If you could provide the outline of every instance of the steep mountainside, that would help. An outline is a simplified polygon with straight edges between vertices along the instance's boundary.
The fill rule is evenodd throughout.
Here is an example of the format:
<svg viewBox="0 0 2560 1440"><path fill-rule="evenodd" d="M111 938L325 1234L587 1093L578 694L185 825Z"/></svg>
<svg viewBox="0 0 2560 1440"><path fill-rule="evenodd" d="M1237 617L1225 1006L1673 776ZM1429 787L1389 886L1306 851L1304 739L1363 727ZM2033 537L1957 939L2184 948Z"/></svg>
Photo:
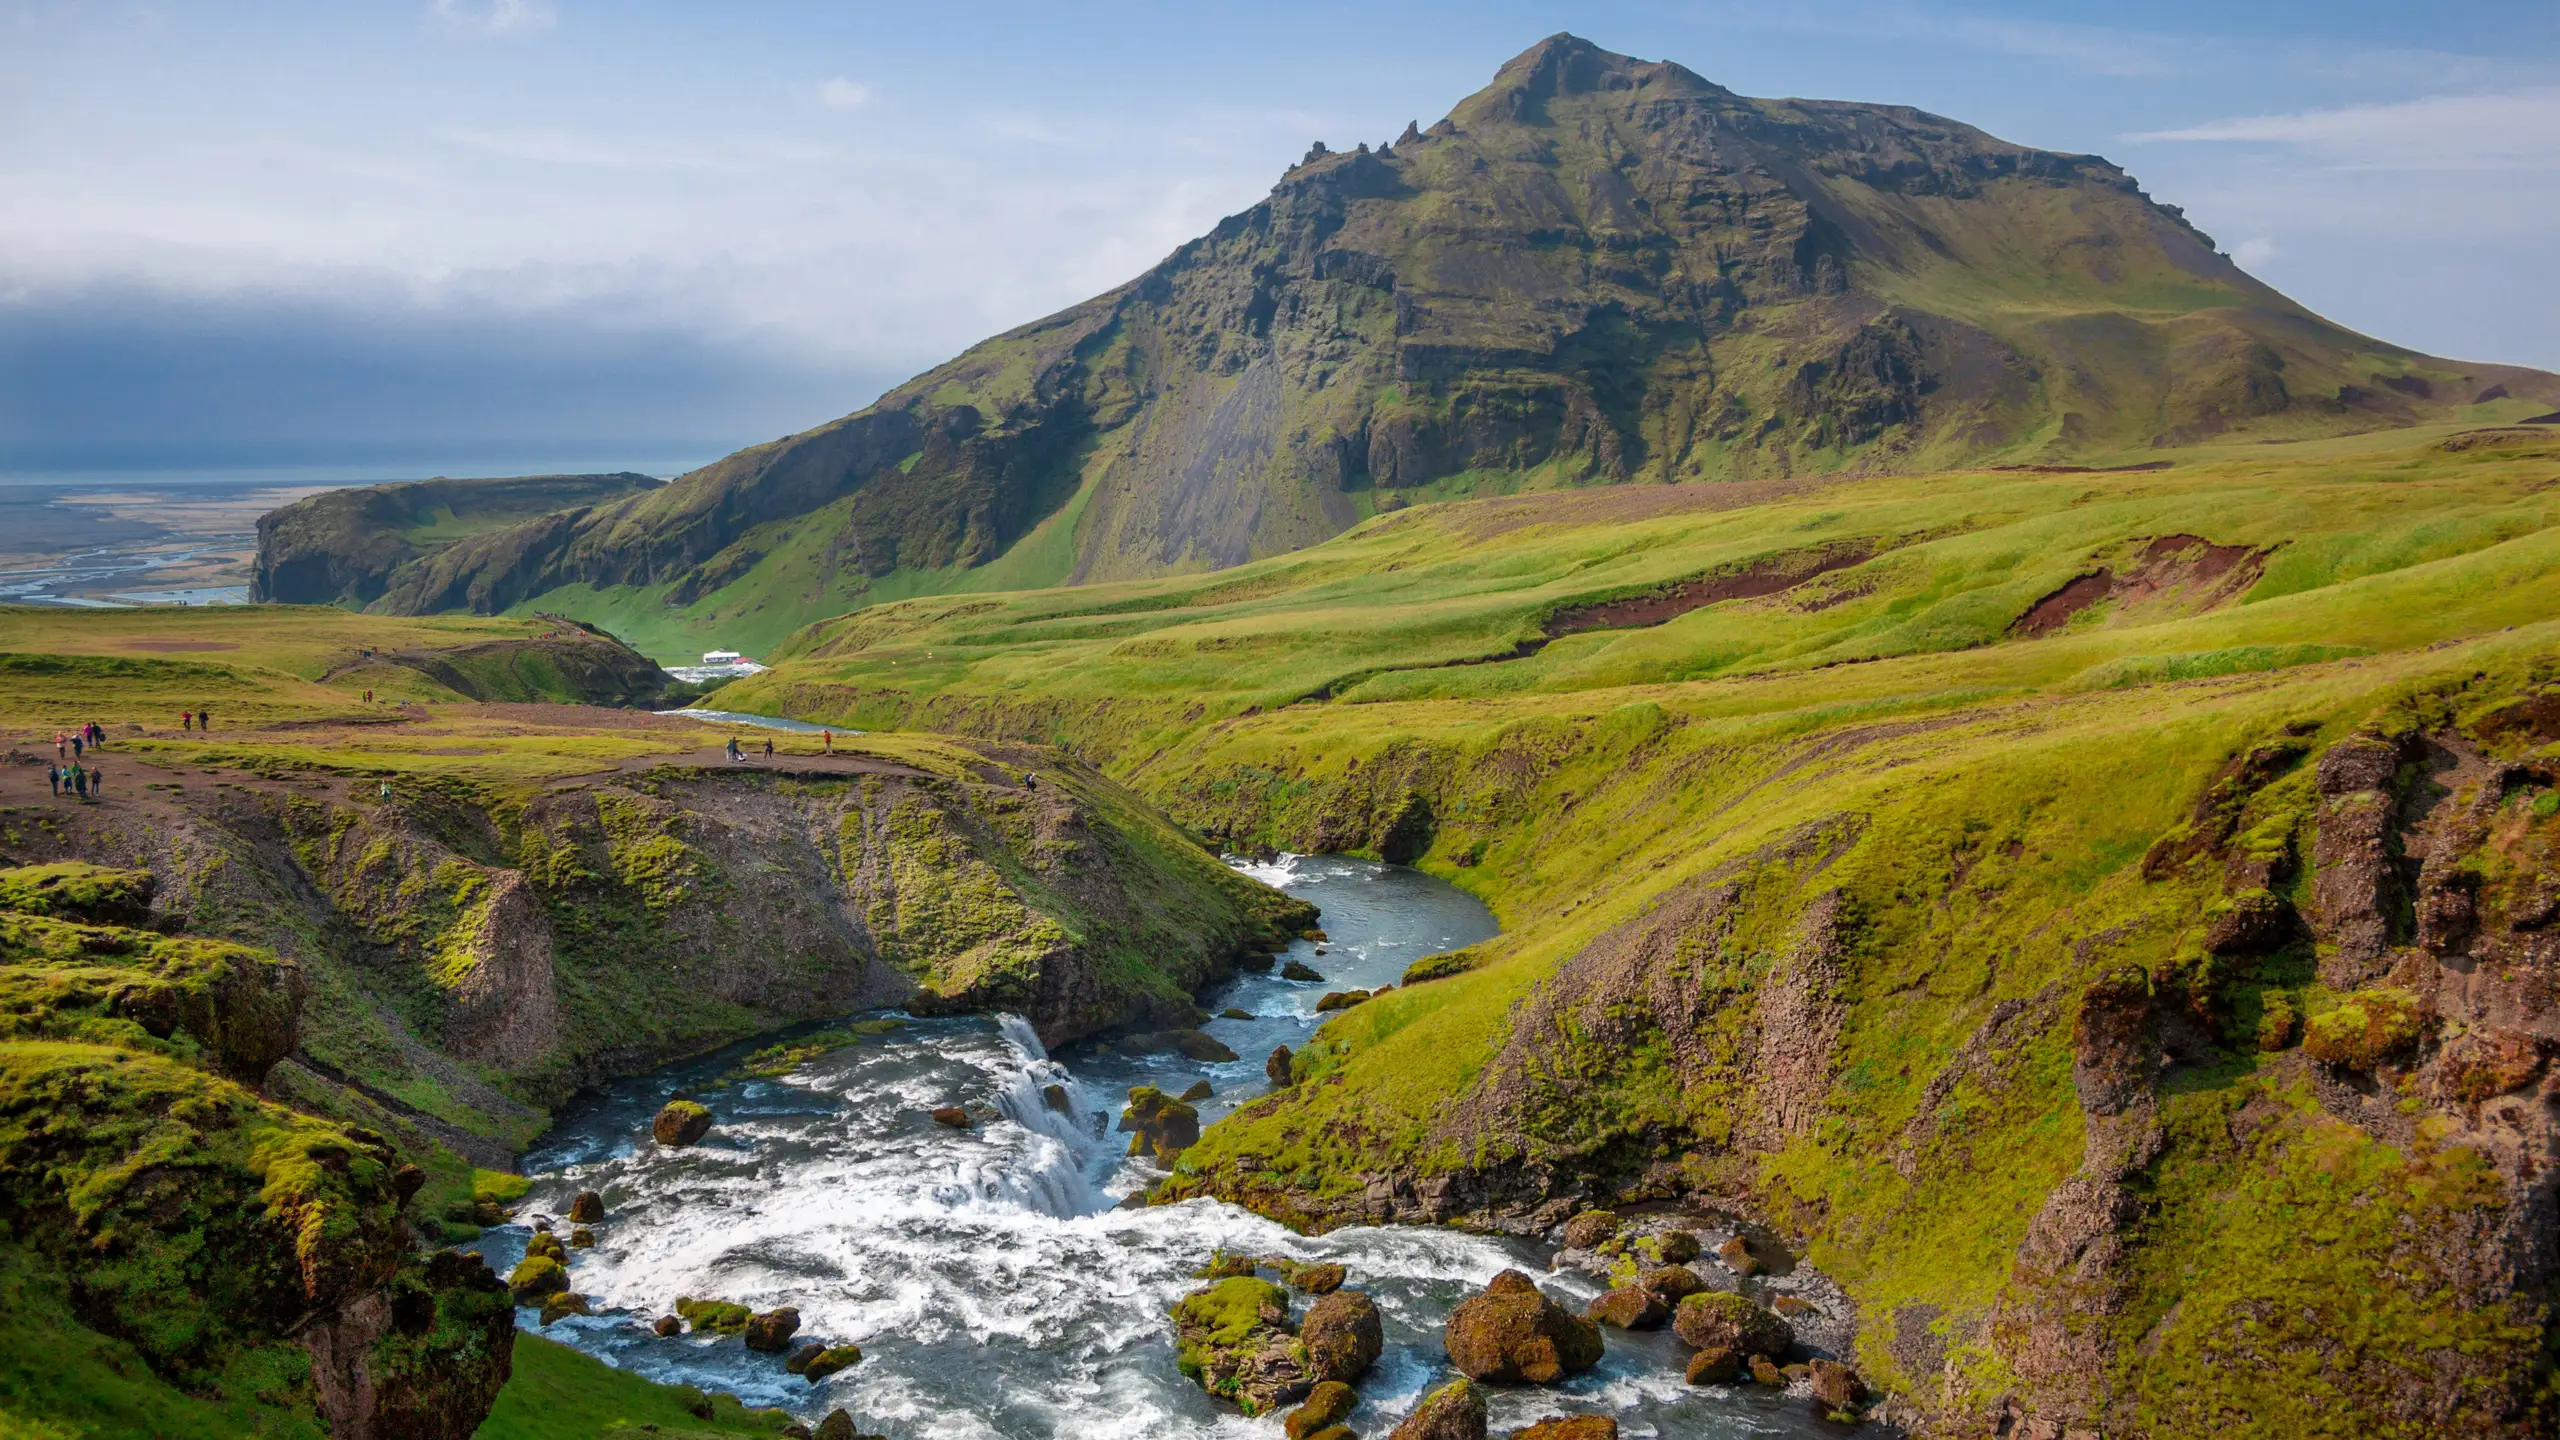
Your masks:
<svg viewBox="0 0 2560 1440"><path fill-rule="evenodd" d="M436 479L329 491L271 511L258 521L259 547L252 575L251 600L265 603L366 605L381 596L401 569L467 536L553 512L606 503L659 485L653 476L625 473L477 479Z"/></svg>
<svg viewBox="0 0 2560 1440"><path fill-rule="evenodd" d="M605 624L661 655L703 636L765 646L806 620L921 591L1069 582L1221 567L1317 541L1411 497L1632 480L1681 481L2147 454L2212 438L2302 437L2452 418L2515 419L2560 403L2560 377L2428 358L2340 330L2249 277L2104 159L2032 151L1910 108L1739 97L1674 64L1639 62L1560 35L1522 54L1442 122L1375 149L1312 153L1268 197L1122 288L985 343L846 419L732 456L655 492L474 537L404 571L376 604L399 613L540 603Z"/></svg>

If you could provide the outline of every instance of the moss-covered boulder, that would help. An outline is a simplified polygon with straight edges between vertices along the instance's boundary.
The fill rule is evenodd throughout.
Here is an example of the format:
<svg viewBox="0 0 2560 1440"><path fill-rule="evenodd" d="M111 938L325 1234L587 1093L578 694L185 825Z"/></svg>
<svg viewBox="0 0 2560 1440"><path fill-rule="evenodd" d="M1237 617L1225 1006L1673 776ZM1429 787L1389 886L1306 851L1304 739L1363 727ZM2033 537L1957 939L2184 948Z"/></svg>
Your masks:
<svg viewBox="0 0 2560 1440"><path fill-rule="evenodd" d="M1354 1383L1367 1373L1383 1351L1382 1323L1376 1306L1364 1292L1336 1288L1318 1296L1309 1307L1298 1331L1311 1373L1320 1380Z"/></svg>
<svg viewBox="0 0 2560 1440"><path fill-rule="evenodd" d="M1737 1382L1744 1373L1743 1357L1730 1345L1718 1345L1693 1352L1685 1367L1685 1379L1691 1385L1730 1384Z"/></svg>
<svg viewBox="0 0 2560 1440"><path fill-rule="evenodd" d="M1303 1293L1320 1296L1339 1290L1348 1278L1346 1268L1340 1264L1328 1262L1300 1263L1283 1259L1275 1262L1274 1268L1279 1272L1284 1283Z"/></svg>
<svg viewBox="0 0 2560 1440"><path fill-rule="evenodd" d="M692 1100L678 1099L669 1102L656 1113L651 1126L652 1137L660 1145L672 1147L689 1146L699 1142L709 1132L713 1119L707 1108Z"/></svg>
<svg viewBox="0 0 2560 1440"><path fill-rule="evenodd" d="M1487 1405L1481 1390L1467 1379L1457 1379L1429 1393L1390 1434L1390 1440L1487 1440Z"/></svg>
<svg viewBox="0 0 2560 1440"><path fill-rule="evenodd" d="M1506 1383L1550 1384L1598 1364L1604 1349L1599 1327L1552 1302L1519 1270L1504 1270L1481 1292L1460 1303L1452 1312L1444 1330L1444 1344L1453 1364L1470 1379Z"/></svg>
<svg viewBox="0 0 2560 1440"><path fill-rule="evenodd" d="M1826 1418L1841 1421L1855 1421L1868 1393L1862 1378L1852 1367L1832 1360L1817 1358L1807 1367L1814 1410Z"/></svg>
<svg viewBox="0 0 2560 1440"><path fill-rule="evenodd" d="M1636 1283L1614 1287L1597 1298L1586 1308L1585 1317L1595 1323L1621 1329L1638 1330L1658 1329L1670 1316L1669 1306L1657 1295Z"/></svg>
<svg viewBox="0 0 2560 1440"><path fill-rule="evenodd" d="M743 1334L755 1316L750 1307L735 1303L679 1296L675 1306L676 1312L696 1333Z"/></svg>
<svg viewBox="0 0 2560 1440"><path fill-rule="evenodd" d="M811 1384L816 1384L859 1363L864 1355L858 1345L827 1346L808 1361L799 1371Z"/></svg>
<svg viewBox="0 0 2560 1440"><path fill-rule="evenodd" d="M527 1243L526 1258L545 1258L565 1264L568 1258L565 1245L557 1235L548 1231L541 1231L534 1234Z"/></svg>
<svg viewBox="0 0 2560 1440"><path fill-rule="evenodd" d="M770 1311L751 1315L741 1332L748 1348L771 1353L782 1353L800 1326L800 1314L796 1308L786 1306Z"/></svg>
<svg viewBox="0 0 2560 1440"><path fill-rule="evenodd" d="M1119 1130L1133 1135L1129 1154L1152 1156L1158 1164L1169 1166L1181 1152L1198 1143L1200 1132L1198 1113L1193 1106L1168 1096L1152 1084L1133 1088L1119 1122Z"/></svg>
<svg viewBox="0 0 2560 1440"><path fill-rule="evenodd" d="M507 1285L518 1304L531 1305L542 1303L550 1296L569 1289L569 1279L565 1268L560 1261L548 1255L529 1254L509 1273Z"/></svg>
<svg viewBox="0 0 2560 1440"><path fill-rule="evenodd" d="M1699 1351L1728 1350L1738 1357L1783 1355L1795 1342L1792 1327L1774 1312L1739 1294L1706 1290L1683 1299L1673 1313L1674 1331L1681 1340Z"/></svg>
<svg viewBox="0 0 2560 1440"><path fill-rule="evenodd" d="M2322 1064L2343 1070L2370 1071L2379 1066L2409 1057L2424 1033L2424 1018L2417 995L2405 989L2381 988L2357 991L2333 1009L2312 1017L2301 1041L2305 1053Z"/></svg>
<svg viewBox="0 0 2560 1440"><path fill-rule="evenodd" d="M569 1208L569 1219L576 1224L593 1224L603 1220L605 1213L602 1197L597 1191L588 1190L577 1193Z"/></svg>
<svg viewBox="0 0 2560 1440"><path fill-rule="evenodd" d="M1676 1306L1684 1299L1707 1288L1704 1281L1689 1267L1681 1265L1665 1265L1640 1269L1632 1283L1657 1297L1666 1306Z"/></svg>
<svg viewBox="0 0 2560 1440"><path fill-rule="evenodd" d="M1211 1394L1233 1402L1248 1415L1266 1414L1307 1394L1314 1382L1305 1348L1290 1322L1287 1292L1277 1285L1253 1276L1225 1278L1186 1296L1173 1307L1178 1367Z"/></svg>
<svg viewBox="0 0 2560 1440"><path fill-rule="evenodd" d="M1582 1211L1568 1220L1563 1228L1562 1241L1567 1248L1594 1249L1617 1237L1621 1223L1617 1213L1604 1209Z"/></svg>
<svg viewBox="0 0 2560 1440"><path fill-rule="evenodd" d="M1325 1379L1313 1386L1305 1400L1283 1417L1284 1430L1290 1440L1302 1440L1340 1425L1355 1410L1358 1400L1357 1393L1349 1384Z"/></svg>

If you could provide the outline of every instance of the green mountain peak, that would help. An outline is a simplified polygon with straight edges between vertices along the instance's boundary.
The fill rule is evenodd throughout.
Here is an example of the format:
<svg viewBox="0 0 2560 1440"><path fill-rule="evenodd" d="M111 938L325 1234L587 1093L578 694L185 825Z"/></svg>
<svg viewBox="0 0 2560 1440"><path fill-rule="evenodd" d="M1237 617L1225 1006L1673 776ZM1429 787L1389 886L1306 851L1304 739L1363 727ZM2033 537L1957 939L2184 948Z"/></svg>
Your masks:
<svg viewBox="0 0 2560 1440"><path fill-rule="evenodd" d="M1066 583L1225 567L1319 541L1385 509L1454 495L1637 481L1682 483L1987 463L2121 462L2204 441L2300 439L2456 418L2477 404L2560 402L2560 379L2534 371L2440 361L2344 331L2243 273L2204 235L2103 158L2031 150L1909 107L1742 97L1672 63L1635 60L1561 33L1526 50L1440 122L1377 150L1313 151L1266 196L1122 287L986 341L847 418L735 454L661 489L468 537L395 574L373 608L399 613L533 606L580 615L666 655L709 641L765 647L809 620L916 593Z"/></svg>

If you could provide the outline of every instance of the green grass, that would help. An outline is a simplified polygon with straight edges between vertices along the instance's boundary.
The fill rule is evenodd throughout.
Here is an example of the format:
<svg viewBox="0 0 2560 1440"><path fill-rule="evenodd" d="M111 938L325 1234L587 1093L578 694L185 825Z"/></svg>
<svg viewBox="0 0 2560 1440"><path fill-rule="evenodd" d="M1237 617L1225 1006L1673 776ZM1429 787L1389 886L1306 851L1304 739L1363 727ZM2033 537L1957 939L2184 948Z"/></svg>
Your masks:
<svg viewBox="0 0 2560 1440"><path fill-rule="evenodd" d="M700 1393L689 1387L661 1385L619 1370L572 1348L535 1335L519 1333L515 1343L513 1375L474 1440L592 1440L649 1433L675 1440L699 1436L776 1434L787 1421L777 1412L744 1411L732 1397L716 1397L713 1419L700 1419L686 1404Z"/></svg>
<svg viewBox="0 0 2560 1440"><path fill-rule="evenodd" d="M1162 1194L1212 1192L1321 1224L1379 1171L1502 1173L1522 1159L1624 1179L1660 1159L1794 1232L1872 1321L1862 1364L1898 1376L1883 1340L1907 1306L1952 1336L1956 1394L1987 1403L2018 1383L2005 1352L1975 1339L2011 1290L2017 1251L2046 1195L2081 1164L2084 1135L2071 1077L2072 997L2093 977L2125 964L2217 1008L2235 1039L2228 1086L2255 1082L2257 1021L2271 1008L2330 1013L2302 955L2238 969L2204 958L2199 936L2221 894L2214 864L2147 879L2141 863L2228 758L2288 733L2311 750L2369 723L2428 728L2502 704L2560 674L2560 506L2547 490L2560 442L2455 452L2410 435L2118 475L1882 476L1723 505L1721 494L1518 496L1395 512L1315 549L1209 576L907 603L815 625L726 703L834 721L965 729L1071 743L1197 830L1291 848L1376 851L1422 814L1421 864L1486 898L1508 926L1463 972L1382 996L1333 1019L1301 1054L1297 1088L1213 1126ZM2241 1393L2305 1426L2362 1424L2383 1373L2346 1364L2279 1403L2292 1352L2233 1340L2235 1318L2297 1292L2326 1307L2335 1287L2249 1278L2285 1240L2306 1171L2332 1172L2329 1271L2376 1291L2366 1344L2462 1358L2535 1353L2526 1311L2468 1319L2431 1268L2376 1269L2389 1215L2427 1213L2409 1175L2467 1174L2466 1150L2402 1151L2301 1123L2239 1156L2192 1131L2161 1176L2160 1251L2137 1262L2170 1349L2103 1382L2172 1436L2209 1433L2212 1396ZM1826 1094L1801 1129L1770 1135L1749 1018L1819 897L1841 906L1840 1029ZM1731 887L1724 920L1659 937L1706 998L1682 1028L1606 1039L1596 1012L1557 1033L1523 1033L1524 1016L1572 967L1709 885ZM1781 596L1712 605L1653 628L1571 635L1523 659L1444 663L1507 654L1554 610L1859 537L1880 553ZM2147 537L2184 533L2264 552L2264 572L2232 591L2189 584L2100 606L2049 639L2018 639L2011 624L2041 597L2100 564L2126 574ZM2307 771L2251 800L2234 844L2307 847ZM2011 1014L2000 1045L1951 1070L1999 1008ZM2185 1245L2232 1257L2225 1281L2183 1260Z"/></svg>

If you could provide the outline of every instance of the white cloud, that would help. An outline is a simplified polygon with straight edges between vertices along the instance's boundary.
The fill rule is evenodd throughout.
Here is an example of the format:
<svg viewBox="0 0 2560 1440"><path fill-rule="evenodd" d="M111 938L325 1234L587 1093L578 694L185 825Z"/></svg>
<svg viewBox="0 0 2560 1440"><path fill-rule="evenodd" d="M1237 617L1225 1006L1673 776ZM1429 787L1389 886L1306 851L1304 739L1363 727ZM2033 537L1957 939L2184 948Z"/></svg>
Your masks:
<svg viewBox="0 0 2560 1440"><path fill-rule="evenodd" d="M2230 258L2241 268L2253 273L2271 261L2280 258L2281 253L2273 240L2265 237L2256 237L2242 241L2230 251Z"/></svg>
<svg viewBox="0 0 2560 1440"><path fill-rule="evenodd" d="M841 77L828 79L819 87L818 96L821 105L829 109L849 111L861 108L872 100L872 92L869 86Z"/></svg>
<svg viewBox="0 0 2560 1440"><path fill-rule="evenodd" d="M2427 97L2415 100L2226 119L2188 127L2126 136L2132 142L2248 143L2296 147L2336 167L2354 169L2473 170L2539 169L2560 166L2560 87Z"/></svg>
<svg viewBox="0 0 2560 1440"><path fill-rule="evenodd" d="M550 29L557 24L557 9L547 0L483 0L482 4L468 0L433 0L432 13L437 20L453 28L493 36L528 34Z"/></svg>

